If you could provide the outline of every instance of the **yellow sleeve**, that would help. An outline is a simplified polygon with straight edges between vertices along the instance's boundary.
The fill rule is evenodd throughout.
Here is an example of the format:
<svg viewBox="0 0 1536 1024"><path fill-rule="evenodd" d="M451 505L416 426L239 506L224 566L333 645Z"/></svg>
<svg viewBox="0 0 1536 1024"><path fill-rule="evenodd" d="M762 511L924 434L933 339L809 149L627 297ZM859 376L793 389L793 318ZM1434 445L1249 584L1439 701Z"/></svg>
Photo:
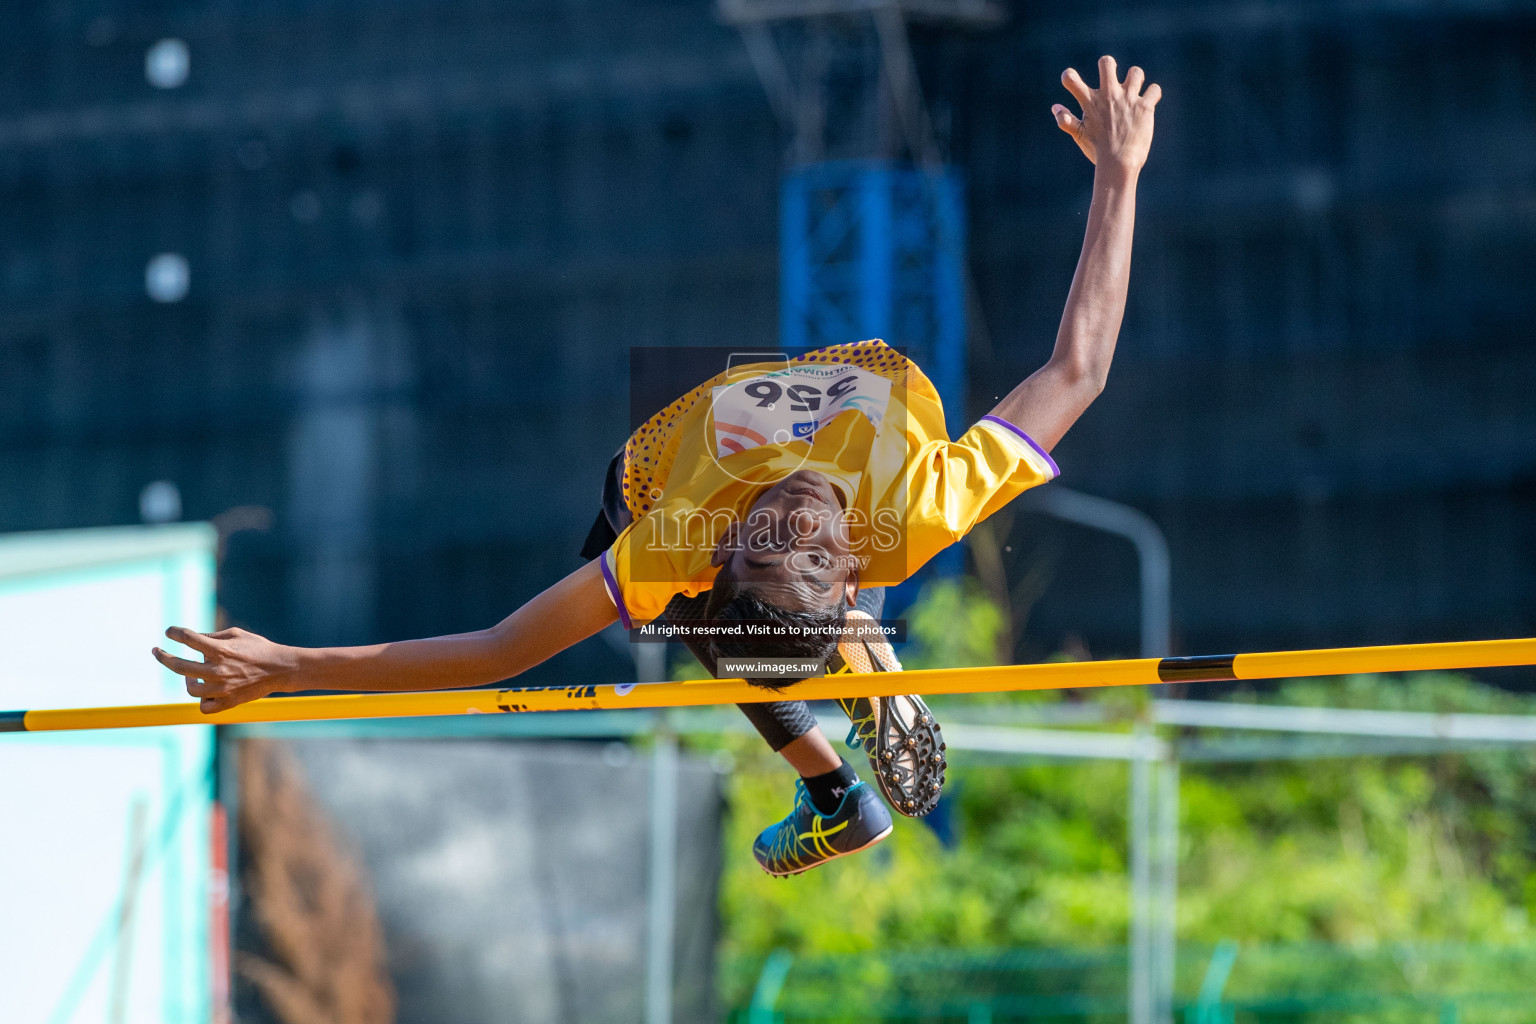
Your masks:
<svg viewBox="0 0 1536 1024"><path fill-rule="evenodd" d="M616 606L622 626L629 629L660 617L673 596L680 593L691 597L712 588L714 570L708 563L714 547L709 543L711 529L717 530L731 522L730 513L704 514L684 517L680 528L676 518L665 518L666 508L657 508L631 523L601 557L601 569L606 590ZM672 536L670 531L687 530L686 536Z"/></svg>
<svg viewBox="0 0 1536 1024"><path fill-rule="evenodd" d="M909 571L914 571L1025 490L1053 480L1060 471L1049 455L1021 429L991 414L975 424L958 441L930 440L919 446L909 467L905 538Z"/></svg>

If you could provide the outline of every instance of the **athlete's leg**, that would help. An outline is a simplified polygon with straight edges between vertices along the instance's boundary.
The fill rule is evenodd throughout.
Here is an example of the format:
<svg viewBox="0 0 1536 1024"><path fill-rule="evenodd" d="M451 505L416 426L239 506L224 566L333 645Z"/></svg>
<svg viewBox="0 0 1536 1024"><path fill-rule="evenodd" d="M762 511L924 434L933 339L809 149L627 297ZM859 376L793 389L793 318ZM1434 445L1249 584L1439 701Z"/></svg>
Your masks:
<svg viewBox="0 0 1536 1024"><path fill-rule="evenodd" d="M866 752L877 783L889 803L900 812L914 817L928 814L937 804L942 791L947 766L944 740L934 716L920 697L912 694L885 698L845 697L838 701L852 723L847 745ZM839 644L836 668L862 673L902 670L890 644L877 639L866 640L852 639ZM879 598L866 603L861 592L860 607L849 613L849 624L879 619L883 608L883 591L875 590Z"/></svg>
<svg viewBox="0 0 1536 1024"><path fill-rule="evenodd" d="M810 778L836 771L846 763L820 729L816 728L804 734L777 751L802 778Z"/></svg>
<svg viewBox="0 0 1536 1024"><path fill-rule="evenodd" d="M806 767L826 771L840 762L830 743L820 735L815 718L805 701L788 700L738 705L771 749L782 754L803 776L821 771L803 771L797 761L807 756ZM705 594L690 599L679 594L670 601L663 616L670 622L688 622L702 619L707 601ZM686 645L711 676L716 675L716 667L706 645L685 640ZM808 737L820 737L820 743Z"/></svg>
<svg viewBox="0 0 1536 1024"><path fill-rule="evenodd" d="M837 769L842 762L842 758L819 728L807 704L803 700L738 705L770 747L778 753L803 777L818 776Z"/></svg>
<svg viewBox="0 0 1536 1024"><path fill-rule="evenodd" d="M799 700L738 704L771 749L780 754L797 773L796 800L790 815L761 832L753 846L754 855L766 872L776 875L796 874L833 858L859 851L884 839L892 831L891 817L872 788L860 781L855 770L841 757L820 729L807 703ZM675 623L702 619L707 597L686 598L679 595L669 603L664 616ZM684 642L712 676L716 667L705 644ZM877 594L866 600L878 613Z"/></svg>

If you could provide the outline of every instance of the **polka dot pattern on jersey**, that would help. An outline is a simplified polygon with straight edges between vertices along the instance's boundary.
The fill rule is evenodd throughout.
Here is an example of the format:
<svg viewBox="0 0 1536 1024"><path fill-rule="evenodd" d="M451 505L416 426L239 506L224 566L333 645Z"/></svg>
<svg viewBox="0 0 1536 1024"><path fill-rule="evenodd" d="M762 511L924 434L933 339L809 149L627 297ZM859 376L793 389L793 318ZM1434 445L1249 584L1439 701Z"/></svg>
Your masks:
<svg viewBox="0 0 1536 1024"><path fill-rule="evenodd" d="M724 382L728 375L723 372L698 386L651 417L631 436L625 447L625 469L622 477L623 497L626 505L637 519L647 514L663 493L679 447L678 426L696 412L701 402L706 402L713 388ZM815 349L791 360L788 365L815 364L841 364L855 366L890 380L893 385L938 400L937 392L919 369L904 356L878 339Z"/></svg>

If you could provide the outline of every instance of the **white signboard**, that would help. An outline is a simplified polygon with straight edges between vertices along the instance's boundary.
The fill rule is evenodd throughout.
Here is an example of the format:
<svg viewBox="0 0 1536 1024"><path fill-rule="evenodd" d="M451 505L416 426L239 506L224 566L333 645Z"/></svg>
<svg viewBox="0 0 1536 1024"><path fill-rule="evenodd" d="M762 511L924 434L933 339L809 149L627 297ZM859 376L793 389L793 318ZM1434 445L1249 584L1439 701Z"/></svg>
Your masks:
<svg viewBox="0 0 1536 1024"><path fill-rule="evenodd" d="M7 1024L62 1024L106 1021L203 1024L210 1019L208 906L212 748L211 727L0 735L0 1018ZM179 679L153 662L149 653L170 623L211 630L214 612L215 536L205 525L172 526L0 535L0 711L188 700Z"/></svg>

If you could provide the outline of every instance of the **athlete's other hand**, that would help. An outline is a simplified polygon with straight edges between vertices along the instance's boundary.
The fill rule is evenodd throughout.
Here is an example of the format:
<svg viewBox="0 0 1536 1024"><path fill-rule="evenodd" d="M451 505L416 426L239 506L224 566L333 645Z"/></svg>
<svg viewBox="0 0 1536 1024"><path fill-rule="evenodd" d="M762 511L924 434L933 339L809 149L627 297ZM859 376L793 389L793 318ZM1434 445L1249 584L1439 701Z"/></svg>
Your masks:
<svg viewBox="0 0 1536 1024"><path fill-rule="evenodd" d="M284 690L296 671L294 652L263 637L239 628L231 628L207 634L199 633L183 627L172 627L166 630L166 636L202 654L205 661L196 662L179 658L155 647L152 654L161 665L186 678L186 688L189 695L199 698L202 713L215 713Z"/></svg>
<svg viewBox="0 0 1536 1024"><path fill-rule="evenodd" d="M1075 69L1069 68L1061 74L1063 85L1078 101L1082 110L1081 116L1075 116L1062 104L1053 105L1052 112L1059 127L1072 136L1089 160L1100 168L1134 173L1140 170L1147 158L1153 133L1154 108L1161 98L1161 89L1156 83L1144 86L1145 74L1138 66L1129 67L1123 83L1119 81L1115 59L1106 55L1098 61L1100 84L1098 89L1090 89Z"/></svg>

